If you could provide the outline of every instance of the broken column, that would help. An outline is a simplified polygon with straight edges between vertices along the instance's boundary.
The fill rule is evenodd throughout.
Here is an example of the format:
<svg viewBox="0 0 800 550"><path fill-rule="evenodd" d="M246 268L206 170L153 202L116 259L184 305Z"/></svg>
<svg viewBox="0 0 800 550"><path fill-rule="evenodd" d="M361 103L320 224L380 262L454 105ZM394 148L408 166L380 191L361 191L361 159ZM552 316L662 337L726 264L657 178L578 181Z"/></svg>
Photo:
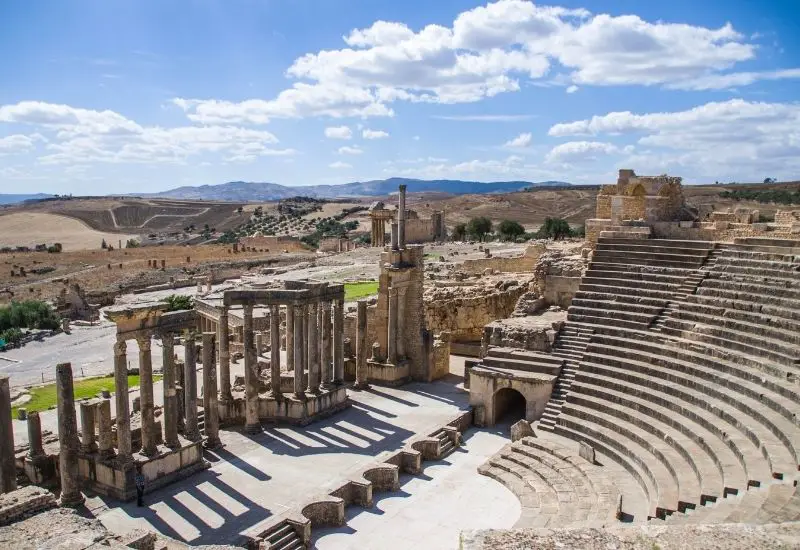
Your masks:
<svg viewBox="0 0 800 550"><path fill-rule="evenodd" d="M303 355L302 348L304 347L303 320L306 309L304 305L295 306L294 340L293 338L294 348L294 378L293 389L296 396L300 397L304 396L303 376L304 370Z"/></svg>
<svg viewBox="0 0 800 550"><path fill-rule="evenodd" d="M16 490L17 486L16 481L16 468L14 450L14 443L13 426L11 412L11 403L9 379L7 375L0 377L0 493L7 493Z"/></svg>
<svg viewBox="0 0 800 550"><path fill-rule="evenodd" d="M357 303L357 318L356 351L356 378L354 387L360 389L368 387L367 380L367 330L367 300L359 300Z"/></svg>
<svg viewBox="0 0 800 550"><path fill-rule="evenodd" d="M102 399L97 405L97 409L96 413L98 428L98 452L103 459L114 457L112 430L110 399Z"/></svg>
<svg viewBox="0 0 800 550"><path fill-rule="evenodd" d="M219 366L220 390L220 400L224 402L231 401L232 399L230 373L229 330L229 326L228 311L227 307L223 307L219 317L218 330Z"/></svg>
<svg viewBox="0 0 800 550"><path fill-rule="evenodd" d="M314 302L310 304L308 314L308 337L307 346L309 375L308 376L308 391L312 393L318 393L320 382L320 371L319 352L320 346L318 336L318 303Z"/></svg>
<svg viewBox="0 0 800 550"><path fill-rule="evenodd" d="M179 446L178 437L178 408L176 384L176 378L174 354L174 338L172 334L164 334L162 338L163 374L164 412L163 418L164 430L164 442L167 447L176 448Z"/></svg>
<svg viewBox="0 0 800 550"><path fill-rule="evenodd" d="M45 455L43 447L41 424L41 420L38 412L34 411L27 414L27 427L29 446L28 456L32 461Z"/></svg>
<svg viewBox="0 0 800 550"><path fill-rule="evenodd" d="M97 450L97 446L95 440L95 420L96 402L92 400L88 400L80 402L81 428L81 441L80 450L84 453L91 453Z"/></svg>
<svg viewBox="0 0 800 550"><path fill-rule="evenodd" d="M397 224L398 222L398 248L403 249L405 248L405 234L406 200L406 185L399 185L399 207Z"/></svg>
<svg viewBox="0 0 800 550"><path fill-rule="evenodd" d="M185 341L184 346L185 350L184 359L184 409L185 419L184 436L191 441L197 441L201 438L198 427L197 390L196 349L194 337L194 333L190 332Z"/></svg>
<svg viewBox="0 0 800 550"><path fill-rule="evenodd" d="M271 383L272 395L277 399L281 396L280 383L281 368L280 359L280 310L278 305L270 305L270 326L271 348L270 353Z"/></svg>
<svg viewBox="0 0 800 550"><path fill-rule="evenodd" d="M139 350L140 386L141 425L142 453L150 457L157 454L157 436L154 415L153 377L152 366L151 339L148 335L137 339Z"/></svg>
<svg viewBox="0 0 800 550"><path fill-rule="evenodd" d="M217 378L214 348L215 338L215 333L211 332L207 332L202 335L203 390L204 420L206 440L205 444L207 449L212 449L220 446L219 433L219 416L217 392Z"/></svg>
<svg viewBox="0 0 800 550"><path fill-rule="evenodd" d="M332 381L331 366L331 334L332 330L331 317L331 301L323 301L320 310L320 329L322 333L320 340L321 344L320 362L321 364L321 388L325 390L329 389Z"/></svg>
<svg viewBox="0 0 800 550"><path fill-rule="evenodd" d="M72 371L70 363L61 363L56 366L56 378L58 426L60 450L58 463L59 467L61 490L60 505L68 507L75 507L80 505L84 502L84 498L79 489L78 450L79 445L76 414L75 410Z"/></svg>
<svg viewBox="0 0 800 550"><path fill-rule="evenodd" d="M115 361L115 393L117 440L118 456L119 461L124 463L130 461L132 457L132 446L130 424L130 411L128 385L127 358L126 353L127 346L125 340L119 340L115 345L114 349Z"/></svg>
<svg viewBox="0 0 800 550"><path fill-rule="evenodd" d="M253 323L253 305L243 305L243 332L244 354L244 366L245 396L246 400L245 407L245 431L249 433L257 433L261 431L260 421L258 415L258 391L257 360L254 340Z"/></svg>
<svg viewBox="0 0 800 550"><path fill-rule="evenodd" d="M344 324L344 299L338 299L334 301L333 325L333 380L335 385L341 385L344 380L343 340Z"/></svg>

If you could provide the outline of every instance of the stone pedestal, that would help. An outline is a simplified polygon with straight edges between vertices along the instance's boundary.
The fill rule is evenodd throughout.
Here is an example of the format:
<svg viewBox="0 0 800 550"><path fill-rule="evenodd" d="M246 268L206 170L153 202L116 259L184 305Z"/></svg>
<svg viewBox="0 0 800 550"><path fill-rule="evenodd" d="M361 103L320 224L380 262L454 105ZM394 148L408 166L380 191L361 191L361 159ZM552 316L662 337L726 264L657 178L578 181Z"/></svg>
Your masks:
<svg viewBox="0 0 800 550"><path fill-rule="evenodd" d="M67 507L75 507L80 505L84 502L84 498L80 491L78 475L78 451L79 443L77 431L77 422L74 401L73 381L71 363L63 363L56 366L56 385L60 451L59 458L59 469L61 488L60 505Z"/></svg>

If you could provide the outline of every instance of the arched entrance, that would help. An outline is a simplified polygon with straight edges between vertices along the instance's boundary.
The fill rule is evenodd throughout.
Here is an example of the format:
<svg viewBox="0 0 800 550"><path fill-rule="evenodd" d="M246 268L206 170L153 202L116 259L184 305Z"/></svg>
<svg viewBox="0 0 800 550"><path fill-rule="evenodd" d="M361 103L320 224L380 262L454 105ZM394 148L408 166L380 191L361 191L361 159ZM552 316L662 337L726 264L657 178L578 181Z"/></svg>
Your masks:
<svg viewBox="0 0 800 550"><path fill-rule="evenodd" d="M519 391L509 388L502 388L494 394L493 415L495 423L507 423L512 424L517 421L526 417L526 399Z"/></svg>

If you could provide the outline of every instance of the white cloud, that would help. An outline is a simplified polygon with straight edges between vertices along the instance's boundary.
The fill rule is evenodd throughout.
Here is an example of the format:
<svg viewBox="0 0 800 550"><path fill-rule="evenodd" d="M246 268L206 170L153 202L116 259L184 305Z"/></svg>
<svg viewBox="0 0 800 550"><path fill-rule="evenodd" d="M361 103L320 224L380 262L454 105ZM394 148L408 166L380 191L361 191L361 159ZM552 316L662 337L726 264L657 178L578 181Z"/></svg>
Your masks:
<svg viewBox="0 0 800 550"><path fill-rule="evenodd" d="M387 138L389 137L389 133L381 130L364 129L362 132L363 139L372 140Z"/></svg>
<svg viewBox="0 0 800 550"><path fill-rule="evenodd" d="M431 118L442 120L455 121L468 121L491 122L512 122L526 120L533 118L535 115L433 115Z"/></svg>
<svg viewBox="0 0 800 550"><path fill-rule="evenodd" d="M337 127L327 127L324 132L326 137L330 139L337 139L348 140L352 138L352 130L347 126L341 126Z"/></svg>
<svg viewBox="0 0 800 550"><path fill-rule="evenodd" d="M673 89L694 90L713 90L744 86L754 83L760 80L778 80L800 78L800 69L789 69L787 70L753 72L742 72L722 74L712 74L685 81L679 81L673 84L666 86Z"/></svg>
<svg viewBox="0 0 800 550"><path fill-rule="evenodd" d="M579 89L579 87L575 85L571 85L566 88L566 93L571 94L572 94L578 91Z"/></svg>
<svg viewBox="0 0 800 550"><path fill-rule="evenodd" d="M352 165L341 161L337 161L330 164L329 163L329 168L336 169L348 169L352 168Z"/></svg>
<svg viewBox="0 0 800 550"><path fill-rule="evenodd" d="M672 171L689 173L697 177L706 176L711 179L760 180L767 171L777 177L794 178L800 169L800 103L784 103L748 102L740 98L723 102L712 102L683 111L636 114L629 112L613 112L588 119L554 125L549 132L550 136L612 135L635 140L639 152L633 160L641 166L648 162L648 171Z"/></svg>
<svg viewBox="0 0 800 550"><path fill-rule="evenodd" d="M617 147L610 143L591 141L576 141L561 144L553 148L546 156L546 162L551 163L566 163L583 162L592 160L596 160L599 156L608 155L619 151Z"/></svg>
<svg viewBox="0 0 800 550"><path fill-rule="evenodd" d="M115 112L108 110L101 111L77 108L61 104L54 104L35 101L23 101L16 104L0 106L0 122L6 122L32 125L66 132L72 135L100 134L105 135L122 135L137 134L142 132L142 127L136 123Z"/></svg>
<svg viewBox="0 0 800 550"><path fill-rule="evenodd" d="M33 149L37 141L47 141L44 137L39 134L27 135L19 134L15 134L0 138L0 155L24 152Z"/></svg>
<svg viewBox="0 0 800 550"><path fill-rule="evenodd" d="M363 150L357 146L343 146L338 149L338 154L361 155L363 152Z"/></svg>
<svg viewBox="0 0 800 550"><path fill-rule="evenodd" d="M524 148L529 146L532 140L532 133L522 133L516 137L511 140L507 141L503 146L507 148Z"/></svg>

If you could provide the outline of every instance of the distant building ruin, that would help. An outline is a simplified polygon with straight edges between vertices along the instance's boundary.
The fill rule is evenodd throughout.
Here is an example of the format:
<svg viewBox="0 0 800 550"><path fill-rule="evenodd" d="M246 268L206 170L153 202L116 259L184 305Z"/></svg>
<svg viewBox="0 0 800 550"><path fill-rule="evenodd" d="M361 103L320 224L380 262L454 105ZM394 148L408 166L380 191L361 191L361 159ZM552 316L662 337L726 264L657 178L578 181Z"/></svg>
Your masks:
<svg viewBox="0 0 800 550"><path fill-rule="evenodd" d="M446 237L445 217L443 211L434 211L431 218L420 218L416 211L407 209L403 205L405 224L403 242L410 244L443 241ZM387 209L385 203L378 201L370 205L369 214L371 221L371 247L383 247L386 243L386 223L399 220L399 209L395 210ZM406 185L399 185L400 193L405 197Z"/></svg>

